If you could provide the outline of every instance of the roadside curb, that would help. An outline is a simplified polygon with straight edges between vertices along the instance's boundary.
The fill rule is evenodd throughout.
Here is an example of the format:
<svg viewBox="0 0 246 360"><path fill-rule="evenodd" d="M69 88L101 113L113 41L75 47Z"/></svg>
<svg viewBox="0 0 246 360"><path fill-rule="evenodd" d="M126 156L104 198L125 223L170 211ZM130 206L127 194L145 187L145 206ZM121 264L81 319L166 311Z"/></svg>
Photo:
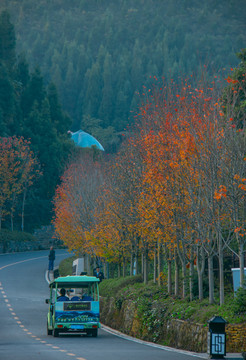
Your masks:
<svg viewBox="0 0 246 360"><path fill-rule="evenodd" d="M54 275L52 271L46 270L45 275L45 279L48 284L52 283L50 282L54 280Z"/></svg>
<svg viewBox="0 0 246 360"><path fill-rule="evenodd" d="M174 352L199 358L204 359L209 359L211 358L209 354L205 353L199 353L191 352L186 350L178 349L146 341L138 339L120 332L120 331L111 328L103 324L101 324L102 329L114 335L124 339L138 343L156 348L158 348L167 351ZM241 353L228 353L225 357L224 359L230 360L234 360L243 359Z"/></svg>
<svg viewBox="0 0 246 360"><path fill-rule="evenodd" d="M205 359L209 359L209 355L208 354L191 352L186 350L177 349L162 345L157 344L150 342L138 339L120 332L121 331L115 330L103 324L100 325L102 325L102 329L114 335L124 339L138 343L156 348L158 348L167 351L174 352L200 358Z"/></svg>

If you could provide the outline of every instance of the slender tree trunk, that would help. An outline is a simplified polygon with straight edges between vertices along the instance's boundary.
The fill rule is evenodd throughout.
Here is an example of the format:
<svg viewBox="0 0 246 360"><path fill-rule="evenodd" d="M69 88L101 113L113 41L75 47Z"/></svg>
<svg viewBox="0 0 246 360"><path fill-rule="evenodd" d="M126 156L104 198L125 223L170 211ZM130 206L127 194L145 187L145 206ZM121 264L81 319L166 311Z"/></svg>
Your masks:
<svg viewBox="0 0 246 360"><path fill-rule="evenodd" d="M14 229L14 218L13 220L14 216L14 215L12 211L11 212L10 216L11 220L11 231L15 230Z"/></svg>
<svg viewBox="0 0 246 360"><path fill-rule="evenodd" d="M16 198L16 194L14 194L12 200L11 210L10 214L11 224L11 231L15 230L14 229L14 214L15 206Z"/></svg>
<svg viewBox="0 0 246 360"><path fill-rule="evenodd" d="M134 262L134 253L132 249L131 253L130 266L130 276L133 276L133 272Z"/></svg>
<svg viewBox="0 0 246 360"><path fill-rule="evenodd" d="M213 255L209 254L208 257L208 270L209 288L209 304L214 304L215 300L214 299L214 280L213 263Z"/></svg>
<svg viewBox="0 0 246 360"><path fill-rule="evenodd" d="M203 299L203 273L200 271L198 271L198 284L199 300L202 301Z"/></svg>
<svg viewBox="0 0 246 360"><path fill-rule="evenodd" d="M91 256L92 255L88 254L87 267L88 275L91 275L92 271L91 273L91 264L92 266L91 261Z"/></svg>
<svg viewBox="0 0 246 360"><path fill-rule="evenodd" d="M158 240L158 285L161 286L161 282L162 282L161 276L163 265L163 257L162 246L159 239Z"/></svg>
<svg viewBox="0 0 246 360"><path fill-rule="evenodd" d="M89 255L87 254L85 254L85 270L89 276Z"/></svg>
<svg viewBox="0 0 246 360"><path fill-rule="evenodd" d="M156 248L155 246L154 255L154 264L153 275L153 279L154 283L156 283L157 273L157 253ZM160 276L158 273L158 282L159 284L159 280Z"/></svg>
<svg viewBox="0 0 246 360"><path fill-rule="evenodd" d="M193 258L192 256L190 263L190 267L189 271L190 269L189 276L189 283L190 297L190 301L193 301L193 293L194 277L194 263Z"/></svg>
<svg viewBox="0 0 246 360"><path fill-rule="evenodd" d="M109 262L107 262L107 273L106 278L109 279L110 278L110 274L109 276L110 272Z"/></svg>
<svg viewBox="0 0 246 360"><path fill-rule="evenodd" d="M178 257L176 253L175 258L175 296L178 296L179 292L179 270Z"/></svg>
<svg viewBox="0 0 246 360"><path fill-rule="evenodd" d="M186 296L186 265L184 259L182 262L182 277L183 275L182 284L182 297L185 298Z"/></svg>
<svg viewBox="0 0 246 360"><path fill-rule="evenodd" d="M119 261L118 263L118 267L117 265L118 269L118 278L122 277L121 276L121 265Z"/></svg>
<svg viewBox="0 0 246 360"><path fill-rule="evenodd" d="M106 279L107 277L107 263L108 262L104 261L104 275Z"/></svg>
<svg viewBox="0 0 246 360"><path fill-rule="evenodd" d="M136 266L135 271L136 269L136 275L140 274L139 273L139 263L138 265L139 261L138 262L139 258L139 254L138 249L135 253L135 257L134 261L136 262Z"/></svg>
<svg viewBox="0 0 246 360"><path fill-rule="evenodd" d="M26 193L26 189L23 194L22 208L21 219L21 230L24 231L24 213L25 207Z"/></svg>
<svg viewBox="0 0 246 360"><path fill-rule="evenodd" d="M219 262L219 277L220 289L219 294L220 292L220 305L223 305L224 303L224 261L223 254L222 241L221 234L219 234L218 254Z"/></svg>
<svg viewBox="0 0 246 360"><path fill-rule="evenodd" d="M168 268L168 294L171 295L172 293L172 266L171 261L169 258L167 262Z"/></svg>
<svg viewBox="0 0 246 360"><path fill-rule="evenodd" d="M198 245L197 248L197 265L198 283L199 301L203 300L203 276L205 268L205 255L203 247L201 249Z"/></svg>
<svg viewBox="0 0 246 360"><path fill-rule="evenodd" d="M240 275L240 287L243 287L244 285L244 252L243 245L244 244L240 243L239 250L239 259Z"/></svg>
<svg viewBox="0 0 246 360"><path fill-rule="evenodd" d="M144 253L144 274L143 272L144 283L147 284L148 282L148 250L146 249Z"/></svg>
<svg viewBox="0 0 246 360"><path fill-rule="evenodd" d="M141 257L141 270L143 276L144 274L144 252L142 252Z"/></svg>
<svg viewBox="0 0 246 360"><path fill-rule="evenodd" d="M126 266L125 257L123 257L123 277L126 277Z"/></svg>

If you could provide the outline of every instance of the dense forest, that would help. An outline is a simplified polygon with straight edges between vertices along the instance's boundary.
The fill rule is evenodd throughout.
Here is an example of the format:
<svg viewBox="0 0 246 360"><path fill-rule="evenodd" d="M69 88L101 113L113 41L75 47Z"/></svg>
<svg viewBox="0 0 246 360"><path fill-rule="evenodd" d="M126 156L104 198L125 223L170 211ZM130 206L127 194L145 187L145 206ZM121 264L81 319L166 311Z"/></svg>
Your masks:
<svg viewBox="0 0 246 360"><path fill-rule="evenodd" d="M201 3L195 1L149 0L89 0L64 1L2 0L0 6L0 130L2 154L11 147L10 155L1 157L3 162L8 169L15 168L16 172L3 172L2 182L6 180L5 196L1 193L0 209L3 227L20 229L23 225L25 212L25 228L30 229L50 222L52 210L52 201L56 187L67 163L68 156L73 147L68 137L67 130L75 131L80 128L95 136L103 145L107 153L117 150L128 124L132 124L143 94L149 92L154 83L159 85L164 79L179 82L183 75L197 79L205 72L208 79L221 71L226 77L231 68L239 64L236 55L246 44L245 1L215 1L207 0ZM12 183L7 178L11 175Z"/></svg>
<svg viewBox="0 0 246 360"><path fill-rule="evenodd" d="M20 56L17 62L15 31L14 27L10 20L10 14L4 10L0 15L0 186L0 228L24 229L24 213L26 218L25 225L26 230L31 230L36 227L49 222L51 217L52 205L52 200L58 181L64 170L68 155L73 148L73 144L69 137L67 130L71 123L69 116L62 110L55 85L51 83L45 85L40 71L37 67L32 73L25 59Z"/></svg>
<svg viewBox="0 0 246 360"><path fill-rule="evenodd" d="M238 62L235 54L246 45L246 25L245 21L246 5L244 0L229 1L207 0L200 2L193 0L73 0L38 1L28 0L1 0L0 10L7 9L16 28L17 50L25 55L33 70L39 65L46 83L55 82L64 108L70 116L73 122L70 129L75 131L81 128L98 138L107 151L115 150L119 140L118 136L132 120L144 87L149 88L157 79L170 78L178 79L180 75L188 76L192 74L200 76L205 64L208 75L236 66Z"/></svg>

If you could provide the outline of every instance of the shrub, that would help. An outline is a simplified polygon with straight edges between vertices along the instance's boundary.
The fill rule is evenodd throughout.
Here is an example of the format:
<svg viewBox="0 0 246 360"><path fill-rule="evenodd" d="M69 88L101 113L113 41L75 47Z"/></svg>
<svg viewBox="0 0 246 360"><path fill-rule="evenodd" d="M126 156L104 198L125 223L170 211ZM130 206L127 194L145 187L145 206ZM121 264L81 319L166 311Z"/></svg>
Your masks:
<svg viewBox="0 0 246 360"><path fill-rule="evenodd" d="M73 261L77 258L76 256L72 256L72 257L67 258L61 261L59 265L59 272L60 276L63 276L72 275L72 269Z"/></svg>
<svg viewBox="0 0 246 360"><path fill-rule="evenodd" d="M31 234L26 232L13 231L9 231L9 230L4 229L0 231L0 248L2 252L15 251L20 251L21 247L21 244L33 243L37 243L37 238Z"/></svg>
<svg viewBox="0 0 246 360"><path fill-rule="evenodd" d="M240 314L246 311L246 289L245 287L243 288L239 288L236 293L236 295L233 302L234 313L236 314Z"/></svg>
<svg viewBox="0 0 246 360"><path fill-rule="evenodd" d="M134 276L129 276L124 278L112 279L105 280L100 283L100 294L105 297L110 296L116 296L118 292L125 288L135 284L138 283L142 283L142 275L138 275Z"/></svg>

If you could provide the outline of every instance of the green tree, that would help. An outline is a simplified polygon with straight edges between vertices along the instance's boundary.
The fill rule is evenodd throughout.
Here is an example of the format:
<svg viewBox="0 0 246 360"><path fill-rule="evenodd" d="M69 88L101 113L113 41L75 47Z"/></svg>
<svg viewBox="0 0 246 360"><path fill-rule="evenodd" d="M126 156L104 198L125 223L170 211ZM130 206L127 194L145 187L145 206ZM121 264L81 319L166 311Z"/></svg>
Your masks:
<svg viewBox="0 0 246 360"><path fill-rule="evenodd" d="M10 129L13 122L14 111L15 103L14 90L12 82L10 78L6 67L4 63L0 63L0 108L2 127L0 127L0 136L3 136L10 135Z"/></svg>
<svg viewBox="0 0 246 360"><path fill-rule="evenodd" d="M83 113L85 114L89 114L93 117L98 117L98 112L100 104L101 98L101 88L102 88L100 75L101 71L99 64L97 62L92 65L91 69L87 70L85 77L85 88L86 90L84 100L83 109L84 109Z"/></svg>
<svg viewBox="0 0 246 360"><path fill-rule="evenodd" d="M29 116L28 115L32 109L34 103L37 102L40 106L46 95L46 94L45 88L43 82L43 77L39 68L36 68L34 72L31 75L31 76L30 80L24 92L23 93L21 100L21 106L23 114L24 117Z"/></svg>
<svg viewBox="0 0 246 360"><path fill-rule="evenodd" d="M5 64L8 70L8 71L10 75L13 68L16 61L15 46L16 43L14 27L10 21L10 15L7 11L3 11L0 15L0 61Z"/></svg>
<svg viewBox="0 0 246 360"><path fill-rule="evenodd" d="M113 108L113 103L114 99L113 94L113 81L112 77L113 71L113 65L111 60L111 56L108 52L107 54L104 61L103 72L103 84L102 93L101 104L99 110L99 117L104 120L103 121L105 125L105 127L109 126L112 122Z"/></svg>
<svg viewBox="0 0 246 360"><path fill-rule="evenodd" d="M58 134L62 134L66 133L69 129L71 124L71 119L63 111L59 102L58 95L56 87L53 83L49 83L47 94L50 108L50 113L51 121L53 125L56 129Z"/></svg>
<svg viewBox="0 0 246 360"><path fill-rule="evenodd" d="M232 69L232 74L227 77L228 87L224 91L222 101L227 113L227 115L233 119L233 123L239 128L243 128L245 124L246 116L246 48L237 54L238 57L241 61L239 65L234 69Z"/></svg>

